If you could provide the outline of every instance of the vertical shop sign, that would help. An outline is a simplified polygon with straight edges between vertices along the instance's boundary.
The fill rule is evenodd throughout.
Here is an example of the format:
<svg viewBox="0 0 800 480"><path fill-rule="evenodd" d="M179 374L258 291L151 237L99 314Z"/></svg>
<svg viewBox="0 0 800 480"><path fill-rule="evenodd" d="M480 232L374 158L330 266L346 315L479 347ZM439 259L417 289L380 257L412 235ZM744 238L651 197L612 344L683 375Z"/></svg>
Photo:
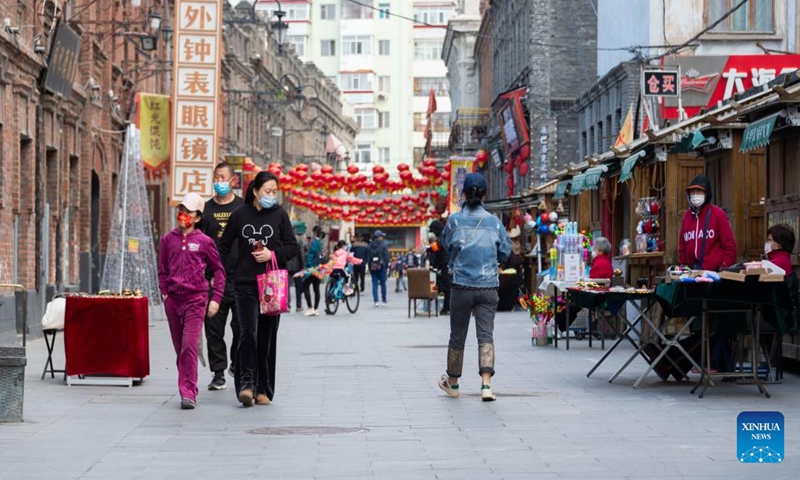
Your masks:
<svg viewBox="0 0 800 480"><path fill-rule="evenodd" d="M464 180L468 174L474 172L475 166L474 159L469 159L462 157L451 157L450 161L451 165L451 176L449 196L449 213L452 215L460 210L460 201Z"/></svg>
<svg viewBox="0 0 800 480"><path fill-rule="evenodd" d="M218 80L221 72L220 59L222 16L222 0L176 0L176 47L173 55L174 69L172 131L171 200L177 201L186 194L192 192L208 197L213 196L213 169L218 157L218 115L220 105Z"/></svg>
<svg viewBox="0 0 800 480"><path fill-rule="evenodd" d="M170 156L170 104L168 96L142 93L137 94L139 108L137 125L140 130L140 145L142 160L147 172L158 172L167 167Z"/></svg>

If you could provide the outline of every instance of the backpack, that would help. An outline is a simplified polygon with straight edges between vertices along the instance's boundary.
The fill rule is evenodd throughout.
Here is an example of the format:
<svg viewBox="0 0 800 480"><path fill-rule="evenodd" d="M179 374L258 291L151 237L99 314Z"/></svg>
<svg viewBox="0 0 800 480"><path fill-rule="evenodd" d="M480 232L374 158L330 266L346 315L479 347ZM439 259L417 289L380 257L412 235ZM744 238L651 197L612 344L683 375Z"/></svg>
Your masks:
<svg viewBox="0 0 800 480"><path fill-rule="evenodd" d="M379 248L374 248L370 245L369 252L369 267L370 271L378 271L382 270L384 266L381 257L380 253L381 253Z"/></svg>

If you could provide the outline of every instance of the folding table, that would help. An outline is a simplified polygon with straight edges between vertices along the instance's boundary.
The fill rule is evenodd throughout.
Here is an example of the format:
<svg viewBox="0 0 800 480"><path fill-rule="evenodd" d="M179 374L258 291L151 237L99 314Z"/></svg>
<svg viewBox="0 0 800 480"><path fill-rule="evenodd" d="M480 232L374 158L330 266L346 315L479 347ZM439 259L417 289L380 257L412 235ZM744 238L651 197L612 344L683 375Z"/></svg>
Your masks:
<svg viewBox="0 0 800 480"><path fill-rule="evenodd" d="M669 316L699 316L701 320L701 359L700 378L690 393L694 393L702 386L698 397L702 398L708 386L713 386L713 378L728 377L751 378L762 394L769 398L769 394L758 375L757 365L760 358L760 320L765 320L774 325L781 333L792 309L788 287L785 282L758 282L756 277L752 277L743 282L726 280L712 283L691 283L677 282L657 286L656 295ZM710 333L709 314L741 312L746 314L749 333L754 339L751 351L751 371L711 373L711 349L709 343ZM726 320L718 319L719 326ZM765 309L771 315L764 315Z"/></svg>

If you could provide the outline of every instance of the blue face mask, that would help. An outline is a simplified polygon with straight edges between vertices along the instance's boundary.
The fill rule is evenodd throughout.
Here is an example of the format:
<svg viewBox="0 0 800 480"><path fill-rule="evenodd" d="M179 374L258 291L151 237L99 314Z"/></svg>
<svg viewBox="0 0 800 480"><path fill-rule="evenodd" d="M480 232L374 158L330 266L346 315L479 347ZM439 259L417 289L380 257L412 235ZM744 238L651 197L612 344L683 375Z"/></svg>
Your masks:
<svg viewBox="0 0 800 480"><path fill-rule="evenodd" d="M224 182L216 182L214 185L214 191L215 191L217 195L225 197L230 191L230 183L226 181Z"/></svg>
<svg viewBox="0 0 800 480"><path fill-rule="evenodd" d="M263 209L269 209L271 208L275 205L276 201L277 200L273 197L263 196L259 198L259 203Z"/></svg>

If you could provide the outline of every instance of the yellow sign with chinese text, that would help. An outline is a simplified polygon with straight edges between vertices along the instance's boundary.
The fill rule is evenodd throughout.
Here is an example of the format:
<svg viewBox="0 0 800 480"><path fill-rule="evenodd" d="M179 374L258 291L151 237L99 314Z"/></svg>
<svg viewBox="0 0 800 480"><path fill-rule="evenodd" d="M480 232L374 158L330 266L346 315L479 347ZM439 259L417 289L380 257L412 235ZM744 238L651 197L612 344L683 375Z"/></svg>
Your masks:
<svg viewBox="0 0 800 480"><path fill-rule="evenodd" d="M142 160L146 169L152 173L168 166L167 162L170 157L170 96L139 93L138 126L140 130L140 144Z"/></svg>

